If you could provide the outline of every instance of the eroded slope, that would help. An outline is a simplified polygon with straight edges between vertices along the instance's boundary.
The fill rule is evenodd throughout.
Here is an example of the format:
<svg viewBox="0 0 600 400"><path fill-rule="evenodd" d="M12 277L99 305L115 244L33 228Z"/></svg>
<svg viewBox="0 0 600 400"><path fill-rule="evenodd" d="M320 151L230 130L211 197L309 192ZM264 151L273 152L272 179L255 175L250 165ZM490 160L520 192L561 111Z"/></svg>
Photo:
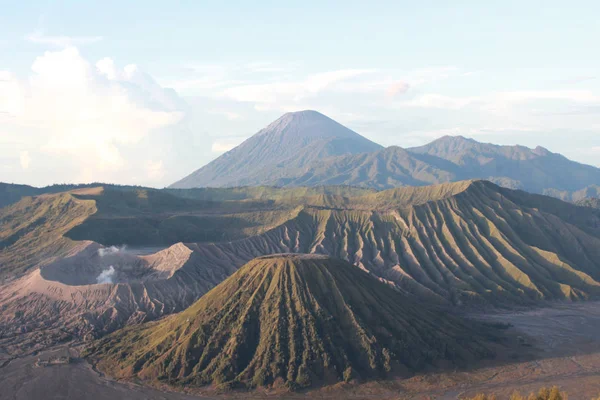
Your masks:
<svg viewBox="0 0 600 400"><path fill-rule="evenodd" d="M242 385L252 387L282 384L294 388L353 379L382 378L393 373L406 373L432 366L464 365L471 360L492 355L484 338L484 328L476 323L467 324L462 320L421 306L349 263L324 256L287 254L262 257L251 261L185 311L164 321L126 329L101 340L90 349L92 356L99 359L101 368L119 377L166 381L172 384L203 386L210 384Z"/></svg>

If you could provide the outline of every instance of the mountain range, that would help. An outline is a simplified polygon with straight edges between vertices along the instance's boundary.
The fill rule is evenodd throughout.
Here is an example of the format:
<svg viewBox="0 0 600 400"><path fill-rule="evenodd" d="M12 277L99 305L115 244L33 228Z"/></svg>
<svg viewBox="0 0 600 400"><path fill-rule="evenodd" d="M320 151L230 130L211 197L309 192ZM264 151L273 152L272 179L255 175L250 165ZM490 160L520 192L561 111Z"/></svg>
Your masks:
<svg viewBox="0 0 600 400"><path fill-rule="evenodd" d="M280 382L290 388L332 383L342 380L384 377L402 370L413 371L449 362L453 366L487 353L479 330L464 332L464 322L427 311L424 307L511 307L600 298L600 211L546 196L504 188L487 181L473 180L419 187L407 187L376 191L345 186L298 188L149 189L122 187L90 187L26 197L0 211L0 345L12 353L37 351L68 340L87 341L145 321L151 324L118 331L95 348L107 372L120 377L149 379L152 383L275 386ZM287 352L290 346L312 340L311 332L325 326L321 340L325 347L308 353ZM310 319L310 310L328 303L331 288L340 287L341 300ZM298 307L286 323L268 311L277 305ZM406 339L412 352L401 353L402 346L389 340L388 331ZM353 319L359 322L340 333L332 324ZM292 274L286 260L263 256L294 253ZM251 326L274 335L237 335ZM470 337L482 344L474 348L453 338ZM230 325L228 317L218 311L248 316ZM225 343L231 351L220 354L209 351ZM362 332L375 341L362 348ZM303 332L295 339L286 338L296 327ZM211 290L224 281L225 292ZM167 321L163 316L183 311ZM264 297L248 298L250 292ZM377 294L392 300L387 304ZM210 330L217 336L202 336ZM337 348L326 343L344 343ZM415 337L407 326L417 329Z"/></svg>
<svg viewBox="0 0 600 400"><path fill-rule="evenodd" d="M225 187L266 185L286 187L332 185L347 185L380 189L408 186L419 186L472 179L486 179L505 187L554 196L566 200L576 200L600 194L600 169L572 161L561 155L540 147L533 149L522 146L504 146L482 143L460 136L445 136L424 146L404 149L397 146L384 148L316 111L301 111L286 114L235 148L170 186L174 188Z"/></svg>

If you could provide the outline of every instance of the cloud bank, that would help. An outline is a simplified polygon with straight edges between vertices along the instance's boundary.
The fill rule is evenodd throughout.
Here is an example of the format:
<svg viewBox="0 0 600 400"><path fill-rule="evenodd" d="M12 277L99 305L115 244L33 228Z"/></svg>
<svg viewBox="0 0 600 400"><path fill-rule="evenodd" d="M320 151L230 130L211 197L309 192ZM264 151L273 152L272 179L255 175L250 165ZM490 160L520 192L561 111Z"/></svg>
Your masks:
<svg viewBox="0 0 600 400"><path fill-rule="evenodd" d="M135 65L128 65L120 69L111 58L104 58L96 63L88 62L74 46L56 51L47 51L33 61L30 75L24 79L19 79L8 71L0 72L0 134L4 137L11 137L17 149L0 149L0 157L4 165L12 159L13 166L32 171L37 159L42 159L46 168L61 170L61 181L76 182L94 180L123 182L123 174L129 176L132 183L159 184L164 176L164 167L160 152L140 152L132 158L131 153L152 135L163 133L165 141L169 141L172 134L169 130L181 122L185 114L185 102L172 90L162 87L151 77ZM0 176L0 180L9 180L7 176ZM16 150L17 159L13 159Z"/></svg>

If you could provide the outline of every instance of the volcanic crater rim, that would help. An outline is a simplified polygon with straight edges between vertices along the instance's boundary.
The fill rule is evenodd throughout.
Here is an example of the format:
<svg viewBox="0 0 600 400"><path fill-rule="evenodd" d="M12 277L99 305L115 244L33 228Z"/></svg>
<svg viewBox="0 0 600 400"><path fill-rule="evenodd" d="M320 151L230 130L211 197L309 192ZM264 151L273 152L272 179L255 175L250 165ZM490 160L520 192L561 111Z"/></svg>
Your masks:
<svg viewBox="0 0 600 400"><path fill-rule="evenodd" d="M336 258L326 255L322 254L308 253L277 253L256 257L255 260L271 260L269 259L275 260L279 259L284 260L295 260L293 259L302 260L337 260Z"/></svg>

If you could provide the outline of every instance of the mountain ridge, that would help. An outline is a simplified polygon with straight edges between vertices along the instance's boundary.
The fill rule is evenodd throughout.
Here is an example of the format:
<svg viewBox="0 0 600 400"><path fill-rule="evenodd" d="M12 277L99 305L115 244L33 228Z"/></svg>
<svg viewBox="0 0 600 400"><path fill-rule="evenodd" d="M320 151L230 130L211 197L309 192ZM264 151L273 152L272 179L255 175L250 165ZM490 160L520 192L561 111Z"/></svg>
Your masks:
<svg viewBox="0 0 600 400"><path fill-rule="evenodd" d="M461 136L444 136L426 145L404 149L398 146L382 147L366 139L316 111L303 111L285 114L237 147L172 185L173 188L212 187L227 187L253 185L262 185L284 187L333 185L347 185L380 190L404 186L419 186L472 179L486 179L505 187L554 196L566 200L577 201L600 184L600 168L572 161L541 146L530 148L519 145L512 146L483 143ZM286 143L285 150L280 143Z"/></svg>
<svg viewBox="0 0 600 400"><path fill-rule="evenodd" d="M421 187L397 188L379 192L320 191L281 189L283 196L271 191L276 201L227 200L220 203L184 201L163 193L132 189L130 193L112 192L110 188L37 196L0 210L0 222L5 233L0 239L0 278L0 331L27 347L37 331L19 334L20 326L52 328L45 335L47 339L69 333L75 337L96 336L130 324L157 318L183 309L255 257L276 253L301 253L325 255L347 261L420 301L447 306L500 307L541 304L545 301L575 301L600 298L600 210L575 205L551 197L502 188L490 182L475 180ZM159 245L169 247L150 256L131 255L120 245L155 246L157 235L165 239ZM98 283L97 278L111 265L115 268L113 283ZM102 239L101 244L116 244L109 248L90 241ZM216 232L206 232L206 226L217 226ZM179 243L185 237L200 241ZM48 231L47 222L56 226Z"/></svg>

